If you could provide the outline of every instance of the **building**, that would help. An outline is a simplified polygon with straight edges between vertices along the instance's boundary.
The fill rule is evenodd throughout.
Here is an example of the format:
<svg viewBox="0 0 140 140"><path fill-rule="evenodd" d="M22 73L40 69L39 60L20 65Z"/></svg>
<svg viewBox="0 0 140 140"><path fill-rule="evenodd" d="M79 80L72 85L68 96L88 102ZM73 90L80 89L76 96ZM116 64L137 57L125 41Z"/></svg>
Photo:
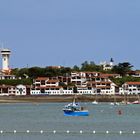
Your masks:
<svg viewBox="0 0 140 140"><path fill-rule="evenodd" d="M117 93L118 95L118 89L117 85L116 85L108 78L112 76L112 77L119 76L117 75L107 75L97 72L78 72L76 73L72 73L71 75L71 79L72 77L71 82L74 83L77 87L77 92L81 94L101 94L108 95L115 94Z"/></svg>
<svg viewBox="0 0 140 140"><path fill-rule="evenodd" d="M5 48L6 49L2 48L4 49L1 49L2 61L2 70L3 72L7 72L10 71L9 64L9 59L11 52L10 50Z"/></svg>
<svg viewBox="0 0 140 140"><path fill-rule="evenodd" d="M8 85L0 85L0 96L12 96L10 95L17 96L26 95L30 95L31 86L29 85L20 85L22 84L16 86Z"/></svg>
<svg viewBox="0 0 140 140"><path fill-rule="evenodd" d="M96 72L72 72L70 77L66 78L65 76L65 85L62 85L60 84L64 78L56 77L50 77L52 78L46 77L39 77L35 79L34 78L33 87L31 91L31 95L53 95L63 95L74 94L74 87L76 87L76 90L77 94L93 94L110 95L118 93L118 87L108 78L111 77L116 77L119 75L103 75L102 73ZM68 82L70 82L71 86L68 85Z"/></svg>
<svg viewBox="0 0 140 140"><path fill-rule="evenodd" d="M103 68L103 70L108 71L106 70L111 70L112 69L114 65L114 61L113 58L111 58L109 63L105 61L100 63L100 64Z"/></svg>
<svg viewBox="0 0 140 140"><path fill-rule="evenodd" d="M31 90L31 95L62 95L73 94L73 88L71 87L65 87L65 88L59 85L60 81L59 82L58 77L54 78L56 77L51 78L45 77L39 77L35 79L34 78L33 86ZM61 76L61 80L63 79Z"/></svg>
<svg viewBox="0 0 140 140"><path fill-rule="evenodd" d="M16 91L15 95L26 95L27 93L27 89L25 85L20 85L22 84L16 86Z"/></svg>
<svg viewBox="0 0 140 140"><path fill-rule="evenodd" d="M7 49L8 48L5 48L1 49L2 63L2 69L0 71L0 80L11 79L16 79L16 76L15 75L11 75L11 70L9 64L9 59L11 54L11 50Z"/></svg>
<svg viewBox="0 0 140 140"><path fill-rule="evenodd" d="M11 79L16 79L16 76L14 75L2 73L0 71L0 80Z"/></svg>
<svg viewBox="0 0 140 140"><path fill-rule="evenodd" d="M132 76L133 77L140 78L140 71L138 70L134 71L129 71L127 74L127 76Z"/></svg>
<svg viewBox="0 0 140 140"><path fill-rule="evenodd" d="M140 82L127 82L123 84L121 88L120 86L120 94L122 94L125 95L123 94L130 95L136 95L140 94Z"/></svg>

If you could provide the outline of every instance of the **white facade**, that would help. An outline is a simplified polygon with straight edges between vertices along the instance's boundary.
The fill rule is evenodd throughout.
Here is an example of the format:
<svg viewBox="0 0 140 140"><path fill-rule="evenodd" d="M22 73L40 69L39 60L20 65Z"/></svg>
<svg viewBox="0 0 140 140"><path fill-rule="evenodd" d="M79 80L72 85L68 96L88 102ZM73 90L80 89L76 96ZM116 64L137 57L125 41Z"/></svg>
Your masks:
<svg viewBox="0 0 140 140"><path fill-rule="evenodd" d="M115 95L116 94L115 89L116 86L113 82L112 84L111 82L110 87L106 88L102 88L101 90L101 94L104 95Z"/></svg>
<svg viewBox="0 0 140 140"><path fill-rule="evenodd" d="M26 93L26 86L22 85L17 85L16 87L16 91L15 95L26 95L27 91Z"/></svg>
<svg viewBox="0 0 140 140"><path fill-rule="evenodd" d="M137 72L133 75L131 76L135 77L140 78L140 72Z"/></svg>
<svg viewBox="0 0 140 140"><path fill-rule="evenodd" d="M140 82L128 82L124 83L120 89L120 94L134 95L136 95L140 94Z"/></svg>
<svg viewBox="0 0 140 140"><path fill-rule="evenodd" d="M77 88L78 94L85 95L83 94L89 95L94 94L92 95L96 94L95 91L95 89L93 88L88 89L88 87L79 87Z"/></svg>
<svg viewBox="0 0 140 140"><path fill-rule="evenodd" d="M16 95L16 87L15 86L12 86L8 87L8 95Z"/></svg>
<svg viewBox="0 0 140 140"><path fill-rule="evenodd" d="M14 75L12 75L0 74L0 80L9 79L16 79L16 76Z"/></svg>
<svg viewBox="0 0 140 140"><path fill-rule="evenodd" d="M27 87L23 85L12 86L10 85L0 85L0 96L7 95L7 96L12 95L27 95Z"/></svg>
<svg viewBox="0 0 140 140"><path fill-rule="evenodd" d="M97 72L72 72L71 75L70 83L73 85L72 88L66 87L68 88L64 88L61 86L59 86L59 82L61 82L57 79L50 79L46 77L38 77L38 78L34 80L34 88L30 91L31 95L46 95L44 94L51 95L67 95L74 94L73 91L74 84L77 88L77 93L80 94L89 94L93 95L97 94L104 95L112 95L116 94L116 88L117 86L109 79L107 75L102 75L101 73Z"/></svg>
<svg viewBox="0 0 140 140"><path fill-rule="evenodd" d="M45 86L52 86L56 87L59 86L59 81L57 80L50 80L46 81L46 82Z"/></svg>
<svg viewBox="0 0 140 140"><path fill-rule="evenodd" d="M119 87L119 93L120 95L124 95L124 89L121 87Z"/></svg>
<svg viewBox="0 0 140 140"><path fill-rule="evenodd" d="M41 91L41 89L32 89L30 93L32 94L30 95L72 95L73 94L73 90L71 89L55 88L50 88L52 87L45 89L44 87L44 92Z"/></svg>
<svg viewBox="0 0 140 140"><path fill-rule="evenodd" d="M36 86L41 87L51 86L49 87L53 86L55 87L59 86L59 80L52 80L54 79L50 80L49 78L45 77L37 77L39 78L35 79L33 84Z"/></svg>
<svg viewBox="0 0 140 140"><path fill-rule="evenodd" d="M103 70L111 70L113 68L114 64L114 62L112 58L111 59L109 63L105 61L100 63L100 65L104 66L103 67Z"/></svg>
<svg viewBox="0 0 140 140"><path fill-rule="evenodd" d="M74 73L71 73L71 82L74 84L82 86L85 86L86 78L84 74L85 73L74 72L76 73L72 72Z"/></svg>
<svg viewBox="0 0 140 140"><path fill-rule="evenodd" d="M9 57L11 53L12 52L8 49L3 49L1 50L2 60L2 70L5 71L9 70Z"/></svg>
<svg viewBox="0 0 140 140"><path fill-rule="evenodd" d="M36 89L31 89L30 94L33 95L41 95L41 91Z"/></svg>

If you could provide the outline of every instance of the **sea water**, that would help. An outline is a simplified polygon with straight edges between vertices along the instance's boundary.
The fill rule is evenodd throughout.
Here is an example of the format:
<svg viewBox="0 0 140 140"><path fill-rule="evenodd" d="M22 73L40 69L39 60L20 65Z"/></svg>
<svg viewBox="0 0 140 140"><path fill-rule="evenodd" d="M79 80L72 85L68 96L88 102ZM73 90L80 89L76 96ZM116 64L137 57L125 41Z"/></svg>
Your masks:
<svg viewBox="0 0 140 140"><path fill-rule="evenodd" d="M0 104L0 140L47 140L88 140L96 139L101 140L139 140L140 136L140 105L126 105L112 106L107 103L102 103L97 105L93 105L93 104L89 102L87 103L80 103L84 106L89 110L90 116L83 116L79 117L73 116L64 116L62 109L67 103L30 103Z"/></svg>

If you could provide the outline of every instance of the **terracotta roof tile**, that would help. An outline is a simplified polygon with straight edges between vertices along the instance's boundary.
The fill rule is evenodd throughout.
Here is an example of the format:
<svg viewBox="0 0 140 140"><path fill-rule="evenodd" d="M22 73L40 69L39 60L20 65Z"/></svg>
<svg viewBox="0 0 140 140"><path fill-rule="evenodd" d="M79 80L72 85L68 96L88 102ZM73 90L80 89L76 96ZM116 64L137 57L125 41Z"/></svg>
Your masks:
<svg viewBox="0 0 140 140"><path fill-rule="evenodd" d="M126 84L131 85L140 85L140 82L126 82Z"/></svg>
<svg viewBox="0 0 140 140"><path fill-rule="evenodd" d="M34 80L48 80L50 78L46 77L39 77Z"/></svg>

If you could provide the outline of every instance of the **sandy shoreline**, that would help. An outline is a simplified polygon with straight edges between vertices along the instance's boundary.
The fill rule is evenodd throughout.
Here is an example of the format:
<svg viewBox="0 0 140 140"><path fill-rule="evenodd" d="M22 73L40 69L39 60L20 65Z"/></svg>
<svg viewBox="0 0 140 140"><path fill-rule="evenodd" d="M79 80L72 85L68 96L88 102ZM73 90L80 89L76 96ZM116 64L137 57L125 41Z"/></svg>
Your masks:
<svg viewBox="0 0 140 140"><path fill-rule="evenodd" d="M33 103L37 103L41 102L39 103L55 102L70 102L72 101L74 96L70 95L64 95L66 96L62 95L60 96L56 95L52 96L48 95L50 96L1 96L0 99L0 103L27 103L29 102ZM114 100L118 102L120 102L124 101L125 97L123 96L115 96L115 99L114 96L108 96L102 95L104 96L99 95L101 96L96 96L96 97L92 95L78 95L77 98L78 101L81 102L91 102L95 100L95 99L99 102L113 102ZM138 100L137 96L131 95L132 96L127 96L127 101L132 102L136 100Z"/></svg>

